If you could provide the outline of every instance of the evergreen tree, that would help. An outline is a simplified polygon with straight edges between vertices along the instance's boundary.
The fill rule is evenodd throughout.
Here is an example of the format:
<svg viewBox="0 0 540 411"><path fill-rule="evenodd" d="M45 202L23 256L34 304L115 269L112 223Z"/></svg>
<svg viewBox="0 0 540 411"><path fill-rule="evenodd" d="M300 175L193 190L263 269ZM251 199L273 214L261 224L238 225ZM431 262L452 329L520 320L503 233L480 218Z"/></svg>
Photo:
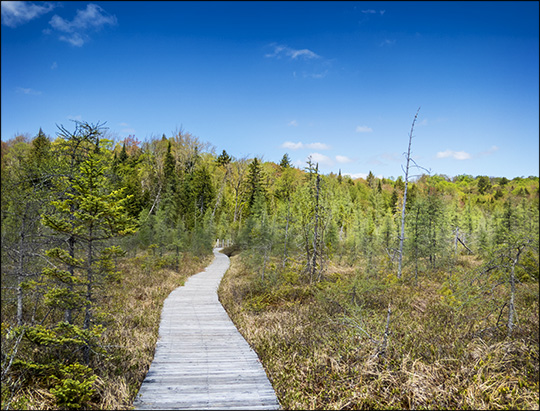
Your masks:
<svg viewBox="0 0 540 411"><path fill-rule="evenodd" d="M289 168L292 166L290 160L290 159L287 153L285 153L282 158L280 164L280 166L282 169Z"/></svg>
<svg viewBox="0 0 540 411"><path fill-rule="evenodd" d="M246 201L247 205L246 214L249 216L254 210L254 206L257 201L261 201L265 200L265 190L263 184L263 175L261 163L258 158L254 158L250 164L249 163L246 179Z"/></svg>
<svg viewBox="0 0 540 411"><path fill-rule="evenodd" d="M221 154L218 157L216 161L221 166L225 166L229 164L232 160L232 158L227 154L226 150L223 150Z"/></svg>

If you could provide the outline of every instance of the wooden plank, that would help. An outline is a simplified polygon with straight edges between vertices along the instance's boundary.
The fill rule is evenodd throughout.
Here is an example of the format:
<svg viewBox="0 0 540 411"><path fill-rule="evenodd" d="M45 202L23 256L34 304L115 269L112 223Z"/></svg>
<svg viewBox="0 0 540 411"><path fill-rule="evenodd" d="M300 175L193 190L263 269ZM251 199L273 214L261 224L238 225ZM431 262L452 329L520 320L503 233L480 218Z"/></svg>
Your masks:
<svg viewBox="0 0 540 411"><path fill-rule="evenodd" d="M189 278L183 287L176 288L164 302L154 359L134 403L135 409L175 409L226 409L251 410L280 409L279 402L262 366L256 354L238 331L219 302L217 295L217 289L222 277L229 265L228 257L214 249L215 259L204 271Z"/></svg>

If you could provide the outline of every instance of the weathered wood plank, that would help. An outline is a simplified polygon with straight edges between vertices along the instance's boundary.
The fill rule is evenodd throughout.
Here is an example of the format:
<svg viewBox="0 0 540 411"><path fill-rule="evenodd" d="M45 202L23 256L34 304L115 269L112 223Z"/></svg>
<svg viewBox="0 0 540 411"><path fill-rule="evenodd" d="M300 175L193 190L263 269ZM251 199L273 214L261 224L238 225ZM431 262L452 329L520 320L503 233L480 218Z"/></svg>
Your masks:
<svg viewBox="0 0 540 411"><path fill-rule="evenodd" d="M229 265L228 257L214 249L215 257L211 265L202 272L189 278L185 285L174 290L164 302L154 359L134 403L135 409L175 409L227 409L250 410L279 409L280 405L258 357L238 331L219 302L217 295L217 289L222 277Z"/></svg>

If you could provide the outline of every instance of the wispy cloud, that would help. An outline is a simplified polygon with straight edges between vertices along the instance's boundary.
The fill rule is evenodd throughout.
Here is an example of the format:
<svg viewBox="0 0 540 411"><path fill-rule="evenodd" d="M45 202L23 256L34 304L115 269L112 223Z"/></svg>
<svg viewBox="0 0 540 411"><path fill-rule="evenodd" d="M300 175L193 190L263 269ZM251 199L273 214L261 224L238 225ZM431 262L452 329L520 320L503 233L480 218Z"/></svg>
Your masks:
<svg viewBox="0 0 540 411"><path fill-rule="evenodd" d="M66 117L70 120L78 121L82 121L82 115L78 114L80 115L69 115Z"/></svg>
<svg viewBox="0 0 540 411"><path fill-rule="evenodd" d="M398 154L399 153L391 152L386 152L381 154L380 154L370 157L370 158L367 162L368 164L373 165L385 165L389 163L392 163L401 162L402 160Z"/></svg>
<svg viewBox="0 0 540 411"><path fill-rule="evenodd" d="M290 142L287 141L280 146L283 148L285 148L295 150L300 149L304 147L303 143L299 142L298 143Z"/></svg>
<svg viewBox="0 0 540 411"><path fill-rule="evenodd" d="M304 78L308 78L319 79L326 77L327 73L328 75L328 70L323 71L325 72L315 73L303 73Z"/></svg>
<svg viewBox="0 0 540 411"><path fill-rule="evenodd" d="M367 126L363 125L361 126L357 126L356 128L356 132L359 133L368 133L373 131L372 128L371 128Z"/></svg>
<svg viewBox="0 0 540 411"><path fill-rule="evenodd" d="M482 156L481 157L490 155L494 153L499 150L499 147L498 147L494 145L491 148L485 151L478 153L478 156Z"/></svg>
<svg viewBox="0 0 540 411"><path fill-rule="evenodd" d="M391 46L395 44L396 42L396 40L394 39L386 39L380 43L379 46Z"/></svg>
<svg viewBox="0 0 540 411"><path fill-rule="evenodd" d="M113 26L117 24L116 16L107 14L104 9L95 4L88 4L86 8L77 10L76 15L72 21L67 20L55 14L49 22L52 28L63 34L59 36L59 40L67 42L77 47L81 47L89 38L87 32L92 30L97 31L108 25Z"/></svg>
<svg viewBox="0 0 540 411"><path fill-rule="evenodd" d="M366 179L369 173L343 173L343 176L349 176L353 179L356 179L361 178Z"/></svg>
<svg viewBox="0 0 540 411"><path fill-rule="evenodd" d="M329 166L333 166L337 163L340 164L344 164L353 162L354 160L346 156L341 155L337 155L333 158L318 152L312 152L305 158L306 162L311 156L311 161L320 165Z"/></svg>
<svg viewBox="0 0 540 411"><path fill-rule="evenodd" d="M16 92L28 95L38 95L42 94L41 91L35 90L31 88L17 87L16 90Z"/></svg>
<svg viewBox="0 0 540 411"><path fill-rule="evenodd" d="M370 174L368 173L344 173L341 175L345 176L349 176L353 179L359 179L357 178L367 179L367 176ZM374 177L381 179L383 178L383 175L381 174L377 175Z"/></svg>
<svg viewBox="0 0 540 411"><path fill-rule="evenodd" d="M296 143L288 141L283 143L281 146L283 148L287 148L292 150L305 149L326 150L331 149L329 148L331 147L326 144L318 142L312 143L306 143L298 142Z"/></svg>
<svg viewBox="0 0 540 411"><path fill-rule="evenodd" d="M306 159L307 160L310 156L313 163L317 163L321 165L331 166L334 164L333 160L329 157L320 153L314 152L309 155Z"/></svg>
<svg viewBox="0 0 540 411"><path fill-rule="evenodd" d="M53 70L57 68L58 66L57 62L55 61L54 61L51 66L51 68L50 66L51 70Z"/></svg>
<svg viewBox="0 0 540 411"><path fill-rule="evenodd" d="M1 1L1 21L3 25L13 28L26 23L47 13L54 9L54 5L50 3L42 3L39 5L23 1Z"/></svg>
<svg viewBox="0 0 540 411"><path fill-rule="evenodd" d="M272 48L272 51L264 55L267 58L274 60L284 60L292 62L295 66L295 69L292 73L294 78L314 79L323 79L329 74L329 70L332 68L333 60L324 57L307 48L301 49L296 49L275 43L272 43L267 46ZM299 71L295 70L299 67L301 68Z"/></svg>
<svg viewBox="0 0 540 411"><path fill-rule="evenodd" d="M297 127L298 125L297 121L295 120L293 120L289 122L288 125L288 126L292 126Z"/></svg>
<svg viewBox="0 0 540 411"><path fill-rule="evenodd" d="M386 10L379 10L379 11L372 9L365 9L360 11L364 14L377 14L384 15L384 14Z"/></svg>
<svg viewBox="0 0 540 411"><path fill-rule="evenodd" d="M338 155L336 155L335 158L337 162L343 164L352 162L354 161L350 158L346 156Z"/></svg>
<svg viewBox="0 0 540 411"><path fill-rule="evenodd" d="M468 153L464 151L460 151L446 150L447 151L437 152L436 157L439 158L452 158L458 160L467 160L472 158L471 154Z"/></svg>
<svg viewBox="0 0 540 411"><path fill-rule="evenodd" d="M274 57L277 58L281 58L284 56L289 57L294 60L299 58L308 59L317 59L321 57L314 52L308 49L294 49L287 46L274 44L270 44L274 49L272 53L267 54L264 56L270 58Z"/></svg>

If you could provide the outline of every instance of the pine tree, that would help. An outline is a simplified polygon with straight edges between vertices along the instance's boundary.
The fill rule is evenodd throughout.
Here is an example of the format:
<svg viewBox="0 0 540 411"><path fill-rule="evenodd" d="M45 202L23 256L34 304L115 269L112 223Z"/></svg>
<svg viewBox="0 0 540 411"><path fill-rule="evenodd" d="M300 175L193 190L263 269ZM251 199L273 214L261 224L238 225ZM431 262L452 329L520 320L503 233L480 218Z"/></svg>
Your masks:
<svg viewBox="0 0 540 411"><path fill-rule="evenodd" d="M248 170L246 178L246 200L247 206L246 213L248 216L253 212L254 206L256 202L260 197L264 199L266 194L263 186L263 182L262 167L259 158L254 158L248 167Z"/></svg>
<svg viewBox="0 0 540 411"><path fill-rule="evenodd" d="M280 163L280 167L283 169L292 167L288 153L285 153L282 158Z"/></svg>

